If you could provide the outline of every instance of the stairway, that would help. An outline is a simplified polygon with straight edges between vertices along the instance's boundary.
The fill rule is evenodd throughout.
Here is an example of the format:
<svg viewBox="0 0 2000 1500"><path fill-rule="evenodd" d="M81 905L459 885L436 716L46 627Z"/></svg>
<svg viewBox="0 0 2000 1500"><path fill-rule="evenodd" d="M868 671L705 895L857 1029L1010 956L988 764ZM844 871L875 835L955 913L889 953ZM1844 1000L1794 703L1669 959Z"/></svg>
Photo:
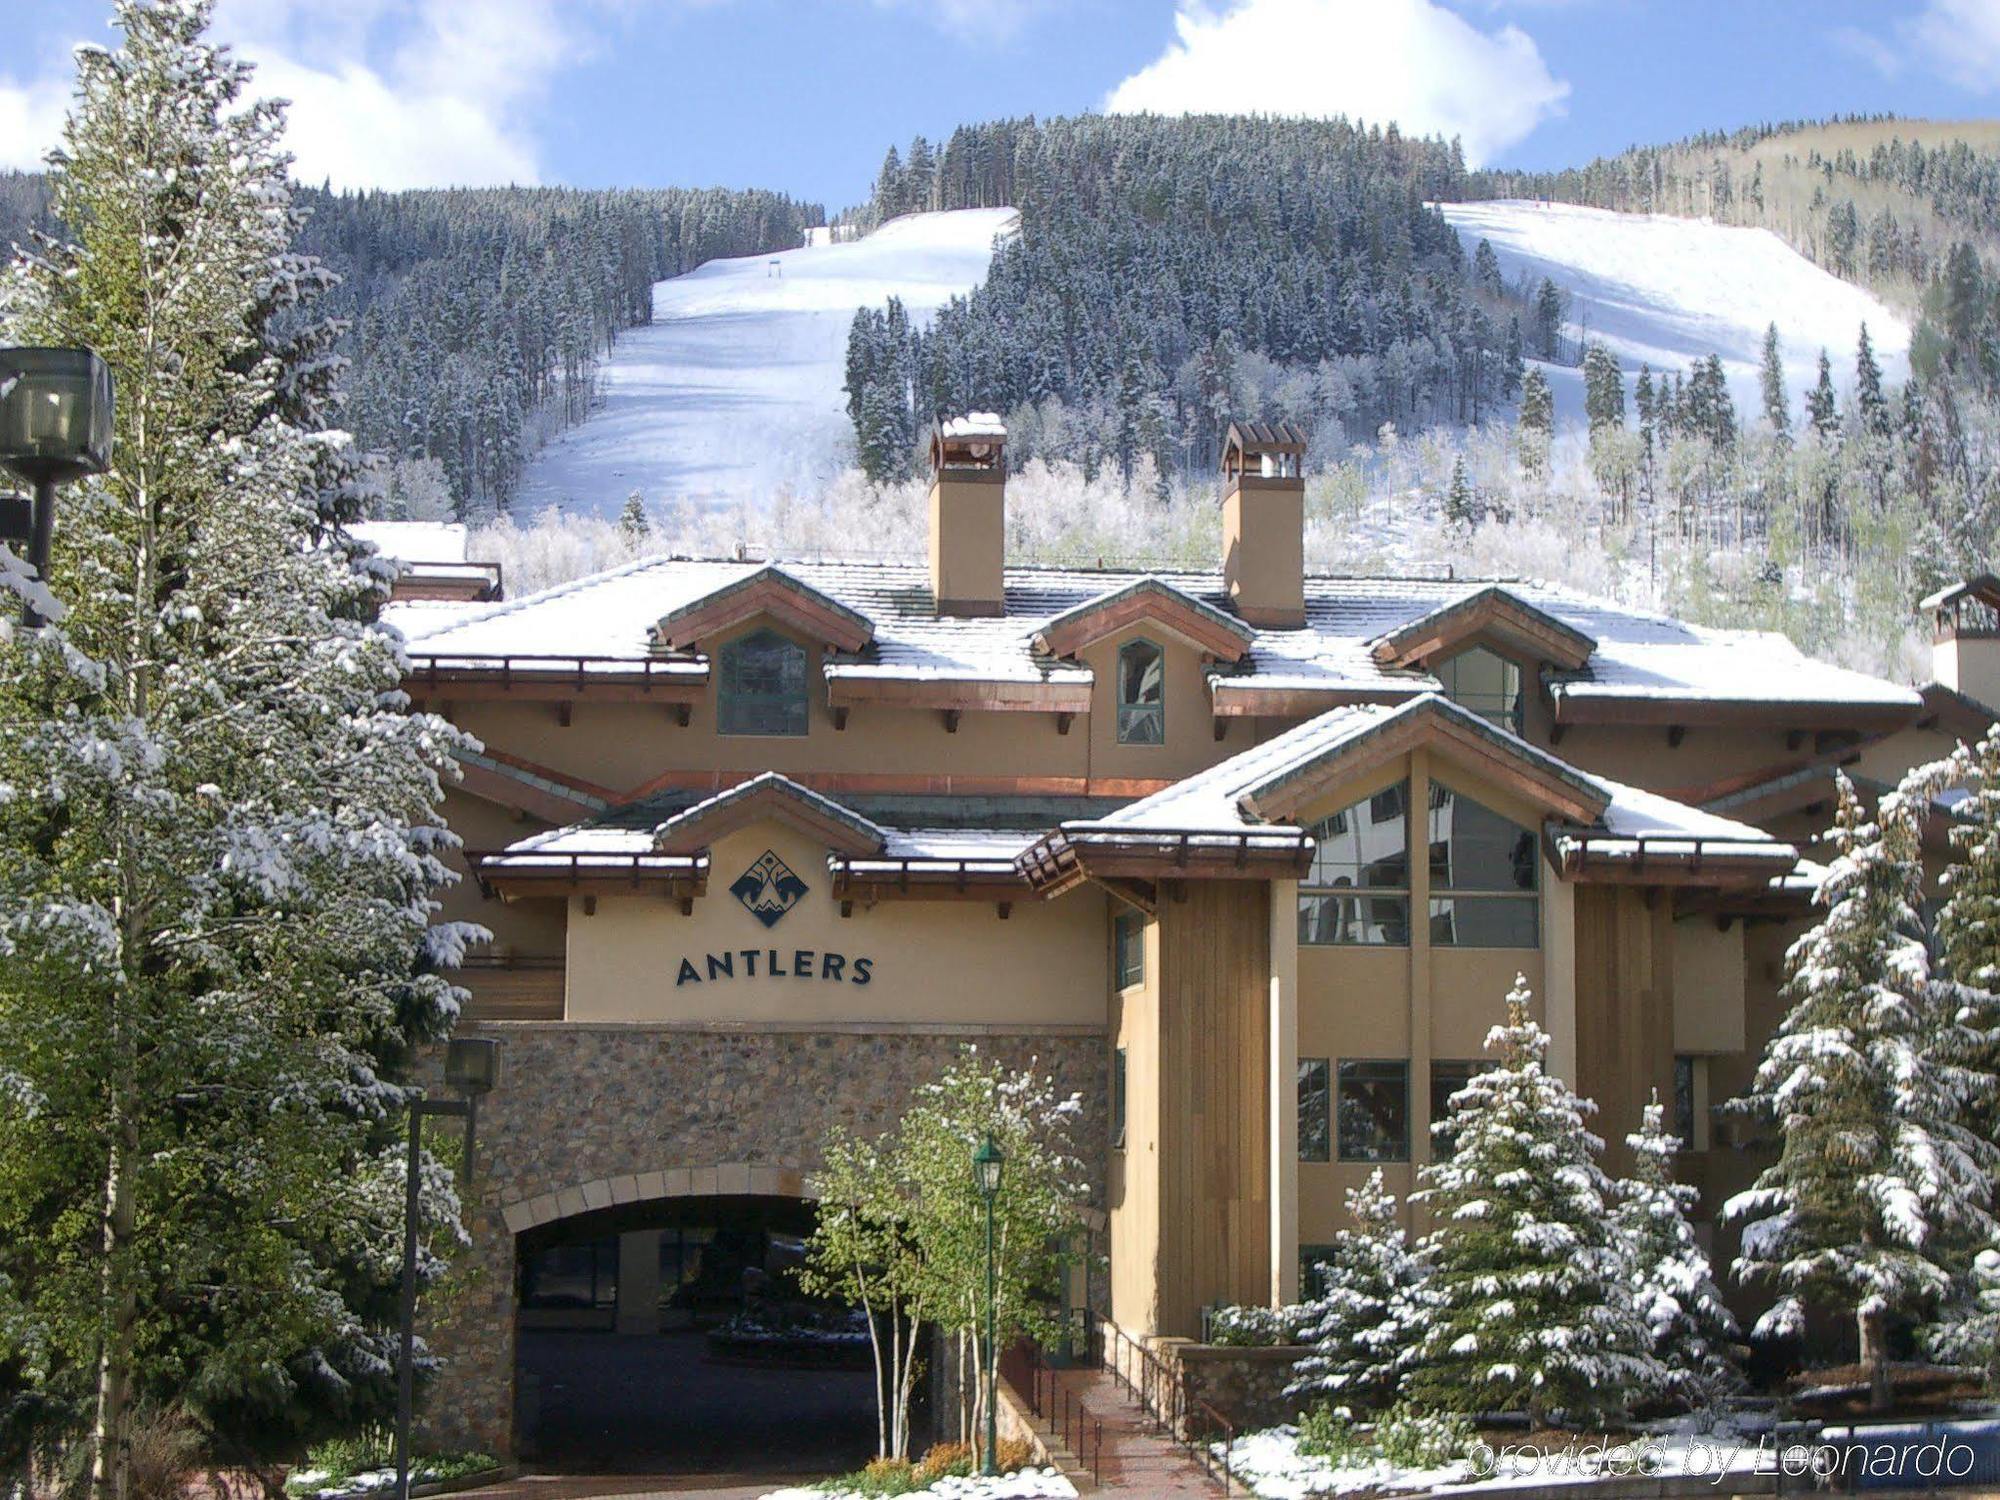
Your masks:
<svg viewBox="0 0 2000 1500"><path fill-rule="evenodd" d="M1166 1432L1109 1370L1087 1366L1057 1368L1039 1362L1011 1383L1055 1461L1082 1493L1138 1497L1198 1496L1207 1500L1227 1491L1220 1479L1207 1473L1185 1447Z"/></svg>

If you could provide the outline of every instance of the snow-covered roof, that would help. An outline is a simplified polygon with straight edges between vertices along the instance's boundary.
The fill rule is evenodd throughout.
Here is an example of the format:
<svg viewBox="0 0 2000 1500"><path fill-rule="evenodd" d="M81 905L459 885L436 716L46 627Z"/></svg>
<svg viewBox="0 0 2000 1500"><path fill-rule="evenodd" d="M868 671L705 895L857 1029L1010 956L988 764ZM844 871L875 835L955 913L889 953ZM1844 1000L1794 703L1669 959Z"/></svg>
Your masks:
<svg viewBox="0 0 2000 1500"><path fill-rule="evenodd" d="M941 420L939 426L940 435L949 439L1004 439L1007 435L1006 425L999 415L989 412L971 412Z"/></svg>
<svg viewBox="0 0 2000 1500"><path fill-rule="evenodd" d="M468 527L460 523L420 521L373 521L353 524L347 529L352 536L375 546L382 555L405 563L463 564L467 562Z"/></svg>
<svg viewBox="0 0 2000 1500"><path fill-rule="evenodd" d="M843 561L787 561L783 573L873 623L874 638L865 648L829 659L828 675L1033 683L1090 680L1088 669L1040 656L1032 642L1055 618L1149 577L1235 620L1219 571L1144 572L1043 567L1009 568L1005 575L1005 614L989 617L937 617L925 564ZM1597 643L1587 667L1551 680L1557 697L1867 705L1916 711L1921 701L1908 689L1810 659L1778 633L1703 628L1540 583L1509 583L1509 593ZM647 657L651 629L663 618L765 568L765 563L649 558L484 609L423 637L414 654L450 658ZM1465 581L1309 576L1305 581L1306 624L1298 629L1257 628L1243 660L1211 671L1218 698L1240 688L1295 690L1391 702L1439 687L1430 673L1378 665L1369 643L1467 594Z"/></svg>

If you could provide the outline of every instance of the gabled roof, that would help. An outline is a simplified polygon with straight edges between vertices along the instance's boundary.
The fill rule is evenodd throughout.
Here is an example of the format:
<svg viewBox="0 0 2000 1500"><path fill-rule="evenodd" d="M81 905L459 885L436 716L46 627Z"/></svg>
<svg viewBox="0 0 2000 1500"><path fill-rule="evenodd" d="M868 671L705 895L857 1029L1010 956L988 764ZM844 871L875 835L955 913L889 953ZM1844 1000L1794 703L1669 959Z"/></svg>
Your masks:
<svg viewBox="0 0 2000 1500"><path fill-rule="evenodd" d="M1935 610L1955 603L1964 598L1973 598L2000 609L2000 578L1991 573L1981 573L1932 593L1920 601L1919 608L1923 610Z"/></svg>
<svg viewBox="0 0 2000 1500"><path fill-rule="evenodd" d="M1390 669L1428 663L1476 636L1489 635L1517 645L1538 658L1573 671L1589 660L1598 643L1589 635L1497 584L1476 589L1379 636L1369 646L1375 662Z"/></svg>
<svg viewBox="0 0 2000 1500"><path fill-rule="evenodd" d="M776 821L823 842L831 851L852 857L880 855L890 839L885 829L822 795L776 772L766 772L669 817L654 831L653 846L659 853L691 853L708 847L727 834L758 820Z"/></svg>
<svg viewBox="0 0 2000 1500"><path fill-rule="evenodd" d="M1225 442L1253 452L1303 453L1308 445L1303 431L1289 422L1261 423L1233 420L1226 433Z"/></svg>
<svg viewBox="0 0 2000 1500"><path fill-rule="evenodd" d="M752 618L765 616L801 634L844 651L859 651L874 638L874 624L865 616L776 565L766 565L674 607L659 619L652 632L656 643L669 649L684 649L705 638L710 638Z"/></svg>
<svg viewBox="0 0 2000 1500"><path fill-rule="evenodd" d="M1234 664L1246 654L1256 637L1255 629L1240 619L1181 590L1155 576L1147 574L1052 616L1034 636L1034 646L1052 656L1068 658L1084 647L1138 620L1151 621L1180 635L1214 658Z"/></svg>

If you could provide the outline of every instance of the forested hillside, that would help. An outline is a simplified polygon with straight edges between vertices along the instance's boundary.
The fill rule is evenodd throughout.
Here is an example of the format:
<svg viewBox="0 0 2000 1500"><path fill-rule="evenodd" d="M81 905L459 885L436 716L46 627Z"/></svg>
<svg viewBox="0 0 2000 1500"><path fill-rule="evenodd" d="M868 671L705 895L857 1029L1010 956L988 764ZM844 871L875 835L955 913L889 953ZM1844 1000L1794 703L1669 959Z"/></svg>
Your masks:
<svg viewBox="0 0 2000 1500"><path fill-rule="evenodd" d="M1911 359L1921 377L1944 373L1971 379L1989 393L2000 392L2000 123L1856 118L1823 122L1789 122L1694 136L1669 145L1633 148L1578 168L1550 173L1480 172L1468 179L1469 197L1539 197L1625 211L1694 215L1770 229L1818 265L1918 311L1919 321Z"/></svg>
<svg viewBox="0 0 2000 1500"><path fill-rule="evenodd" d="M1012 120L960 129L939 152L921 140L886 161L863 223L924 209L1014 205L1021 213L1021 234L998 252L986 282L919 331L895 304L857 315L850 340L847 388L861 465L877 479L905 473L921 425L934 410L997 409L1011 414L1015 452L1131 471L1145 457L1157 475L1212 468L1222 420L1250 410L1307 424L1328 453L1387 422L1474 421L1515 392L1534 311L1485 256L1470 259L1430 201L1461 197L1467 174L1456 146L1333 121L1224 117L1088 116L1048 121Z"/></svg>
<svg viewBox="0 0 2000 1500"><path fill-rule="evenodd" d="M348 324L337 350L351 361L344 418L361 448L384 456L385 511L489 515L508 506L526 458L550 435L582 420L591 405L599 362L619 333L651 319L651 285L719 256L754 254L801 244L807 227L823 221L822 208L765 191L500 188L353 194L301 189L297 201L308 217L296 247L340 278L316 305ZM0 174L0 247L23 241L33 229L50 230L46 181L40 174Z"/></svg>

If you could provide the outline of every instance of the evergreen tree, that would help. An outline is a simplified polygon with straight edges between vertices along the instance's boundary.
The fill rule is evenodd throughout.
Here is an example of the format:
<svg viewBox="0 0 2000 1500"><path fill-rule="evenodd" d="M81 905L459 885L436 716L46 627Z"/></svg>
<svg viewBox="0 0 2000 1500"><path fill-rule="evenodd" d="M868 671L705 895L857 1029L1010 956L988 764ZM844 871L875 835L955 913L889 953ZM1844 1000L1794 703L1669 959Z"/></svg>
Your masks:
<svg viewBox="0 0 2000 1500"><path fill-rule="evenodd" d="M1836 854L1814 899L1826 914L1788 952L1787 1013L1769 1042L1745 1103L1782 1127L1778 1160L1725 1206L1725 1216L1744 1222L1738 1277L1773 1287L1778 1298L1756 1325L1760 1337L1800 1333L1808 1305L1844 1309L1855 1318L1875 1410L1888 1406L1888 1341L1892 1319L1927 1311L1952 1290L1944 1261L1953 1242L1992 1238L1992 1177L2000 1152L1967 1126L1966 1078L1952 1059L1971 1044L1953 1015L1955 992L1934 977L1917 910L1922 899L1921 804L1899 791L1883 798L1879 819L1871 820L1844 773L1838 776L1838 815L1829 837Z"/></svg>
<svg viewBox="0 0 2000 1500"><path fill-rule="evenodd" d="M1544 359L1553 361L1559 358L1561 331L1565 310L1565 296L1552 279L1544 277L1537 290L1534 305L1535 328L1539 352Z"/></svg>
<svg viewBox="0 0 2000 1500"><path fill-rule="evenodd" d="M1675 1163L1682 1143L1665 1125L1663 1109L1656 1096L1643 1112L1642 1129L1625 1137L1634 1159L1634 1175L1618 1184L1617 1221L1629 1250L1633 1296L1652 1335L1652 1348L1663 1369L1665 1383L1660 1394L1671 1404L1686 1409L1710 1409L1742 1385L1735 1351L1740 1330L1713 1279L1712 1267L1687 1218L1699 1197L1696 1189L1675 1180Z"/></svg>
<svg viewBox="0 0 2000 1500"><path fill-rule="evenodd" d="M1525 1410L1537 1424L1581 1425L1618 1418L1662 1378L1648 1331L1633 1301L1624 1244L1611 1219L1616 1190L1597 1162L1603 1143L1586 1129L1583 1116L1595 1108L1545 1071L1549 1037L1530 1017L1531 993L1522 977L1508 996L1506 1018L1486 1039L1496 1063L1455 1095L1437 1133L1449 1146L1418 1172L1423 1187L1413 1200L1428 1205L1438 1225L1419 1247L1429 1275L1413 1298L1405 1393L1424 1405L1456 1411Z"/></svg>
<svg viewBox="0 0 2000 1500"><path fill-rule="evenodd" d="M1622 373L1616 356L1603 344L1592 341L1584 352L1583 364L1586 416L1592 434L1623 425L1625 413Z"/></svg>
<svg viewBox="0 0 2000 1500"><path fill-rule="evenodd" d="M243 101L249 69L206 41L208 0L119 1L120 50L80 49L77 101L51 172L56 219L75 241L44 239L0 281L0 343L89 344L120 373L112 469L68 490L43 610L56 624L0 637L0 1136L0 1406L30 1412L37 1444L87 1443L96 1500L128 1493L132 1415L141 1402L178 1406L237 1453L260 1458L384 1414L391 1399L402 1184L403 1069L410 1046L449 1025L460 995L437 973L477 930L428 924L453 841L435 811L460 735L441 719L404 712L396 639L365 622L381 586L334 537L321 455L339 436L292 425L325 397L279 333L273 307L299 308L311 267L290 258L291 210L277 105ZM426 1166L421 1275L434 1278L458 1227L448 1178Z"/></svg>
<svg viewBox="0 0 2000 1500"><path fill-rule="evenodd" d="M1865 431L1875 436L1886 437L1891 429L1891 418L1882 383L1882 372L1874 356L1866 324L1860 325L1856 356L1856 381L1855 400L1858 417Z"/></svg>
<svg viewBox="0 0 2000 1500"><path fill-rule="evenodd" d="M652 532L651 522L646 511L641 491L635 489L629 494L620 514L618 525L619 534L628 547L636 553L644 547Z"/></svg>
<svg viewBox="0 0 2000 1500"><path fill-rule="evenodd" d="M1347 1190L1346 1205L1355 1227L1338 1231L1327 1256L1318 1264L1318 1285L1307 1289L1309 1308L1302 1334L1313 1350L1297 1362L1288 1396L1320 1396L1359 1415L1380 1411L1393 1403L1398 1379L1397 1362L1405 1334L1398 1315L1422 1278L1423 1267L1407 1242L1396 1200L1385 1188L1379 1167L1361 1186Z"/></svg>
<svg viewBox="0 0 2000 1500"><path fill-rule="evenodd" d="M1502 397L1510 399L1520 392L1526 373L1526 368L1523 351L1519 315L1512 315L1509 319L1502 355Z"/></svg>
<svg viewBox="0 0 2000 1500"><path fill-rule="evenodd" d="M1528 473L1537 477L1546 476L1553 433L1553 398L1549 383L1539 367L1529 367L1523 381L1517 432L1522 463Z"/></svg>
<svg viewBox="0 0 2000 1500"><path fill-rule="evenodd" d="M1827 351L1823 348L1820 353L1816 386L1807 396L1808 415L1814 428L1822 439L1830 439L1838 433L1839 423L1835 391L1832 383L1830 361Z"/></svg>
<svg viewBox="0 0 2000 1500"><path fill-rule="evenodd" d="M1777 326L1774 321L1768 325L1763 341L1760 380L1764 416L1772 431L1782 439L1789 437L1789 417L1781 349Z"/></svg>
<svg viewBox="0 0 2000 1500"><path fill-rule="evenodd" d="M1463 456L1455 457L1449 481L1445 505L1446 516L1449 523L1462 530L1470 530L1478 523L1480 504L1468 477Z"/></svg>
<svg viewBox="0 0 2000 1500"><path fill-rule="evenodd" d="M1504 293L1505 287L1496 254L1489 240L1481 238L1474 254L1474 283L1480 289L1496 297Z"/></svg>

